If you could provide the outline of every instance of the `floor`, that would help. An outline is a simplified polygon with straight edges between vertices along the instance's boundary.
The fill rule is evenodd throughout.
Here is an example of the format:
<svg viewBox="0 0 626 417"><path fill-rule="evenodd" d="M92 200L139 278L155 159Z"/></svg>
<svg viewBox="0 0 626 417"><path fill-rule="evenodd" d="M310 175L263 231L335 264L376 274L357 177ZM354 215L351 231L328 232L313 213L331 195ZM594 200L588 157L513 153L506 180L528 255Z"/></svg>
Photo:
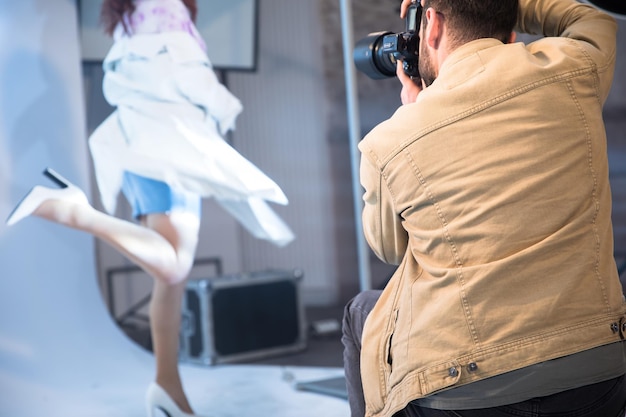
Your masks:
<svg viewBox="0 0 626 417"><path fill-rule="evenodd" d="M86 280L80 268L64 268L65 262L58 262L60 268L48 268L48 274L31 272L32 263L19 262L20 271L4 275L0 283L0 390L0 416L35 417L146 417L144 401L145 390L154 377L154 359L152 353L124 333L111 319L94 280ZM300 385L313 381L324 381L343 376L340 336L336 330L319 334L311 330L317 320L336 321L341 318L342 307L331 309L307 309L307 329L311 331L305 349L296 353L276 355L243 362L209 366L180 363L181 377L191 404L200 417L346 417L350 414L347 400L338 397L299 389ZM85 269L91 268L90 260L76 257L76 248L87 246L79 234L68 234L66 238L71 244L55 247L59 259L75 259L84 263ZM16 259L29 251L31 243L5 248ZM147 334L136 331L134 337L140 340ZM66 232L53 230L50 236ZM47 258L43 264L56 265Z"/></svg>
<svg viewBox="0 0 626 417"><path fill-rule="evenodd" d="M340 339L340 325L344 307L310 307L305 310L307 329L307 341L305 349L291 353L275 354L256 359L250 359L222 365L202 366L181 363L181 370L191 401L197 412L206 410L222 417L250 415L280 417L304 416L345 417L349 415L347 401L336 394L336 389L330 393L301 389L312 382L317 383L343 382L337 378L343 378L342 347ZM126 326L125 333L132 342L146 352L150 353L149 334L145 325Z"/></svg>

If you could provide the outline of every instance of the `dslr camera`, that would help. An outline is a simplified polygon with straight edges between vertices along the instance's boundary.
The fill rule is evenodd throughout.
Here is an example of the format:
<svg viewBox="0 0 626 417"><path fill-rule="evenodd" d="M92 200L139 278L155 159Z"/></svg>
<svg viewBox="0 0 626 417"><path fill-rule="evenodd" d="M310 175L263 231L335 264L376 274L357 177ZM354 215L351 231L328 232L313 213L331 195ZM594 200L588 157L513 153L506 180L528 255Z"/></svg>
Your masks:
<svg viewBox="0 0 626 417"><path fill-rule="evenodd" d="M373 79L382 79L396 76L396 64L398 60L403 61L403 70L409 77L419 77L418 65L419 39L418 33L421 16L422 7L419 3L414 3L409 6L406 17L406 32L396 33L385 31L371 33L356 43L353 53L353 59L357 69Z"/></svg>

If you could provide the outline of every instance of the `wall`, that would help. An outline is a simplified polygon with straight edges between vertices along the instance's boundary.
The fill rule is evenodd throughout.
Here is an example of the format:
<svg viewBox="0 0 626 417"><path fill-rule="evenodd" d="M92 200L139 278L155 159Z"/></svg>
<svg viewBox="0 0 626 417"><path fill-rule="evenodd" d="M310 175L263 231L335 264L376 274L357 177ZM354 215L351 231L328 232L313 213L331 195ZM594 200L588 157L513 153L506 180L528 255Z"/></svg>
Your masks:
<svg viewBox="0 0 626 417"><path fill-rule="evenodd" d="M291 202L288 207L277 207L277 211L292 226L297 237L293 243L282 249L259 243L246 234L242 237L243 270L257 270L268 266L302 268L305 274L304 285L306 301L310 304L329 304L337 301L336 246L334 237L335 221L332 206L335 189L329 161L330 151L326 137L326 126L324 114L324 79L319 16L316 2L274 0L260 2L260 24L259 63L256 73L234 73L227 78L232 91L241 98L247 107L233 136L234 145L280 184Z"/></svg>

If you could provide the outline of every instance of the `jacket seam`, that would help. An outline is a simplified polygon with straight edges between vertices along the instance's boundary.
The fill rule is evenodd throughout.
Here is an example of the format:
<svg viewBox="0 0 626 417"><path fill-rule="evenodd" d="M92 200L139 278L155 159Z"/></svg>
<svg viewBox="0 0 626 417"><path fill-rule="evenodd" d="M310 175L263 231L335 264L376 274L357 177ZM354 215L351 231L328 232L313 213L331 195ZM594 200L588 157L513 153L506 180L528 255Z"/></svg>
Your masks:
<svg viewBox="0 0 626 417"><path fill-rule="evenodd" d="M594 209L591 221L594 245L595 249L594 274L601 290L602 296L607 313L610 312L610 304L608 298L607 291L602 279L600 272L600 257L601 243L599 233L597 227L597 219L599 212L600 201L598 197L598 183L597 174L594 168L593 162L594 158L591 135L588 122L583 109L572 85L571 81L567 81L567 86L571 97L577 109L580 120L584 127L587 147L587 153L589 173L592 183L591 198L594 205Z"/></svg>
<svg viewBox="0 0 626 417"><path fill-rule="evenodd" d="M441 226L443 234L445 238L456 266L456 279L459 285L459 297L462 304L465 316L466 324L472 336L472 340L476 346L480 344L478 333L474 324L473 316L471 308L467 299L465 288L466 284L463 272L463 263L460 256L457 245L449 231L449 223L442 207L430 188L426 179L412 157L410 152L405 148L403 151L416 177L434 208Z"/></svg>
<svg viewBox="0 0 626 417"><path fill-rule="evenodd" d="M594 72L594 66L577 69L558 74L509 90L502 94L494 97L468 109L426 127L418 131L389 152L384 158L377 158L380 163L380 167L381 171L385 170L387 165L407 147L427 134L435 131L485 110L513 98L533 90L544 86L566 81L584 74L590 74ZM594 82L596 93L596 97L598 97L597 82Z"/></svg>
<svg viewBox="0 0 626 417"><path fill-rule="evenodd" d="M589 53L576 41L572 39L568 39L574 47L576 47L581 53L588 64L590 70L593 77L594 85L594 89L596 93L596 97L600 106L602 103L600 89L599 73L607 71L611 67L616 55L615 50L607 57L603 65L599 66L593 59Z"/></svg>
<svg viewBox="0 0 626 417"><path fill-rule="evenodd" d="M389 180L386 172L380 170L380 179L379 188L381 191L381 195L379 195L379 206L382 206L383 199L382 194L383 184L389 193L393 204L394 210L396 212L397 203L395 194L389 185ZM385 242L383 234L383 219L380 207L377 211L379 217L378 224L382 226L379 229L379 242ZM384 260L390 259L389 255L386 252L386 245L382 243L381 248L382 255Z"/></svg>

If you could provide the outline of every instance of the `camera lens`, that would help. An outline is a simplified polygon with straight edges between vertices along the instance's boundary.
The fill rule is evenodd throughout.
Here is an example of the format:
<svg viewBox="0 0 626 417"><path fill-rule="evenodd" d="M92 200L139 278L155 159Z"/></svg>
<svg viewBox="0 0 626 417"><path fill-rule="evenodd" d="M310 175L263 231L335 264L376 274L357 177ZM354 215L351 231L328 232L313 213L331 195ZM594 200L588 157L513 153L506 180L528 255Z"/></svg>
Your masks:
<svg viewBox="0 0 626 417"><path fill-rule="evenodd" d="M364 73L372 79L382 79L396 76L396 58L391 54L383 51L383 40L386 35L392 34L392 32L384 31L372 33L358 41L355 46L353 53L353 59L357 69Z"/></svg>

